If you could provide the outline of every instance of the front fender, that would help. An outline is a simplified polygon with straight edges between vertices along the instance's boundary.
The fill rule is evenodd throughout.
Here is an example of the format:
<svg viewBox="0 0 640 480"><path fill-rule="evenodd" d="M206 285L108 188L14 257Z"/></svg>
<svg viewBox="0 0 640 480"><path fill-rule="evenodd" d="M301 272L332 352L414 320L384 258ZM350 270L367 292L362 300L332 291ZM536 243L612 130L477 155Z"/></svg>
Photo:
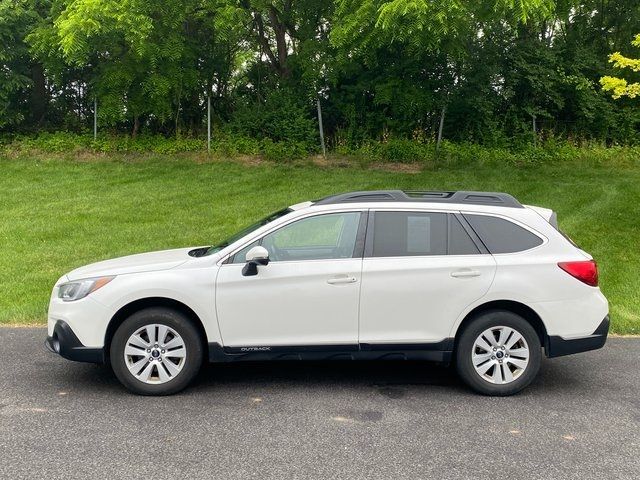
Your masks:
<svg viewBox="0 0 640 480"><path fill-rule="evenodd" d="M92 295L93 299L106 307L111 314L110 322L117 312L131 303L149 298L162 298L172 300L188 306L198 317L201 321L207 337L207 342L220 342L220 333L215 308L215 269L209 268L198 269L170 270L159 272L151 272L121 275L117 277L105 287L97 291ZM102 334L106 333L106 325Z"/></svg>

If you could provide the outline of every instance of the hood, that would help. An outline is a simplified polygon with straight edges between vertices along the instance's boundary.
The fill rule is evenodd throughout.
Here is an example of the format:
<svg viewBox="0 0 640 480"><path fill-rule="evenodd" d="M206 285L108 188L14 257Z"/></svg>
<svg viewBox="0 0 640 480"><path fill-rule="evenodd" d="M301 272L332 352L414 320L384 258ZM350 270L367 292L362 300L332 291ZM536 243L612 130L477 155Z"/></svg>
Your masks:
<svg viewBox="0 0 640 480"><path fill-rule="evenodd" d="M188 253L195 247L159 251L133 255L116 258L91 264L76 269L66 274L70 281L100 276L116 275L164 270L170 269L178 266L184 263L191 258Z"/></svg>

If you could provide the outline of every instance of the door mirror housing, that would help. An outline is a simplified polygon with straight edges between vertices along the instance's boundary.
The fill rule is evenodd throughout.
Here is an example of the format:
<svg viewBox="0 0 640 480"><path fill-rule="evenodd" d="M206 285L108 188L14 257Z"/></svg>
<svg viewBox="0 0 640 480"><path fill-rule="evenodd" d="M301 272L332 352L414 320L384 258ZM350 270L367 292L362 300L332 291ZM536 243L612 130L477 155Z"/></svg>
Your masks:
<svg viewBox="0 0 640 480"><path fill-rule="evenodd" d="M245 260L248 262L252 261L256 261L260 264L265 265L269 262L269 253L266 248L259 245L252 247L245 255ZM267 263L260 263L264 261Z"/></svg>
<svg viewBox="0 0 640 480"><path fill-rule="evenodd" d="M258 245L250 249L245 255L246 263L242 271L242 276L253 276L257 275L258 271L258 265L267 265L269 262L269 254L266 248Z"/></svg>

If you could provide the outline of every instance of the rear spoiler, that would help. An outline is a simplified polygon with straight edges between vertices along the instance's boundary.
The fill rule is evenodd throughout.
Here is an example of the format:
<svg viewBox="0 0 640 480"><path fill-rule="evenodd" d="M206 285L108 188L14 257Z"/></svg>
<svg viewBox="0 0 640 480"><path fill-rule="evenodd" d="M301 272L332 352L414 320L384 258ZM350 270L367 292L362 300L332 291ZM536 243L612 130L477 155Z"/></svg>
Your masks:
<svg viewBox="0 0 640 480"><path fill-rule="evenodd" d="M557 230L558 230L557 214L553 210L541 207L536 206L524 205L524 207L528 208L536 212Z"/></svg>
<svg viewBox="0 0 640 480"><path fill-rule="evenodd" d="M592 260L594 258L588 253L581 249L569 236L559 229L556 213L553 210L541 207L525 205L522 205L526 208L528 208L534 211L547 221L553 227L569 242L583 254L588 260Z"/></svg>

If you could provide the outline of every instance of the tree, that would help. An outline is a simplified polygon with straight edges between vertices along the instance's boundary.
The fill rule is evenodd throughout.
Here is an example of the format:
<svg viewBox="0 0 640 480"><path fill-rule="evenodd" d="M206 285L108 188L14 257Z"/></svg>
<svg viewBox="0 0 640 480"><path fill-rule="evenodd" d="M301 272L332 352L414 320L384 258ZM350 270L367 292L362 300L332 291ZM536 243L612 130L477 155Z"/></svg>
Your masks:
<svg viewBox="0 0 640 480"><path fill-rule="evenodd" d="M404 78L409 84L425 87L430 93L422 98L428 98L428 105L423 105L421 118L413 126L426 128L435 121L439 139L447 106L463 89L468 80L464 73L474 69L469 65L474 62L469 55L477 44L482 42L492 21L506 26L548 16L554 5L550 0L525 0L518 2L503 0L466 1L452 0L437 2L426 0L340 0L338 4L337 17L332 33L332 41L340 53L338 57L344 63L363 63L370 66L380 58L392 64L402 60L404 70L393 75L397 88ZM381 104L380 94L370 90L371 104ZM402 88L406 92L411 92L415 88ZM433 115L433 109L438 111L437 117ZM403 95L396 92L396 97Z"/></svg>
<svg viewBox="0 0 640 480"><path fill-rule="evenodd" d="M30 54L29 47L26 38L42 19L42 15L48 10L48 2L36 0L0 0L0 128L27 120L34 126L40 125L44 121L47 99L44 71L42 64Z"/></svg>
<svg viewBox="0 0 640 480"><path fill-rule="evenodd" d="M540 140L558 138L576 143L593 140L619 144L640 143L640 111L629 97L639 94L640 66L629 40L640 30L640 2L615 0L167 0L0 0L0 132L65 129L80 131L91 125L94 97L98 97L99 124L118 132L175 134L203 130L208 95L211 99L215 127L255 137L303 142L315 136L315 98L321 97L327 141L355 144L390 137L436 140L440 124L447 139L505 146L531 143L533 129ZM627 69L623 79L615 77L617 68Z"/></svg>
<svg viewBox="0 0 640 480"><path fill-rule="evenodd" d="M186 119L192 128L201 119L207 94L225 95L242 39L237 36L243 21L232 8L219 8L218 2L203 2L199 0L155 2L140 0L57 0L62 8L49 27L56 33L53 48L60 48L68 65L88 71L87 86L91 94L98 97L100 104L99 113L101 122L112 125L127 123L134 137L143 124L154 125L156 130L172 130L177 133L182 120ZM44 29L40 34L42 39L52 38ZM45 43L34 37L34 43Z"/></svg>
<svg viewBox="0 0 640 480"><path fill-rule="evenodd" d="M240 0L239 5L251 18L250 28L247 32L259 54L258 61L262 61L262 56L266 57L269 66L277 76L283 79L290 79L292 72L291 57L297 55L306 48L306 43L323 38L323 30L328 24L328 19L333 9L333 1L329 0ZM230 0L230 4L235 4L235 0Z"/></svg>
<svg viewBox="0 0 640 480"><path fill-rule="evenodd" d="M614 99L618 99L625 96L630 98L634 98L640 94L640 82L629 82L622 78L608 76L604 76L600 80L603 90L610 92ZM627 68L634 72L640 72L640 59L636 59L625 57L619 52L615 52L609 56L609 61L616 68ZM636 47L640 47L640 34L637 34L631 44Z"/></svg>

